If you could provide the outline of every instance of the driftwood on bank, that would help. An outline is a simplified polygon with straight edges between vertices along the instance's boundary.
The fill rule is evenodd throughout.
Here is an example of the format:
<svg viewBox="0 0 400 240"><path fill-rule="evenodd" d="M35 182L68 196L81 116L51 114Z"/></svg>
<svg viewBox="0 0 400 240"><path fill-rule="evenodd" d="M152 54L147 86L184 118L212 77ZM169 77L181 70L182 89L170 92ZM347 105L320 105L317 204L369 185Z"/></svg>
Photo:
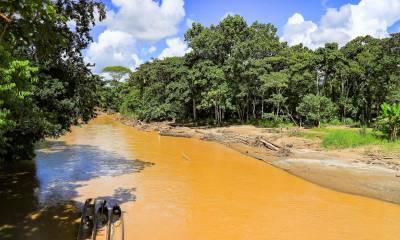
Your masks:
<svg viewBox="0 0 400 240"><path fill-rule="evenodd" d="M164 136L180 137L189 138L193 137L193 134L186 133L180 132L163 131L158 131L159 135Z"/></svg>
<svg viewBox="0 0 400 240"><path fill-rule="evenodd" d="M280 147L277 145L272 143L260 138L259 141L266 147L271 150L275 151L279 151L281 147Z"/></svg>
<svg viewBox="0 0 400 240"><path fill-rule="evenodd" d="M235 133L226 129L218 130L215 133L204 131L198 128L192 128L175 126L171 126L171 123L145 123L140 121L122 117L120 121L127 125L134 126L144 131L150 131L152 130L158 132L162 136L181 137L185 138L189 138L196 137L203 140L210 141L218 142L226 145L237 144L242 144L247 146L254 147L265 148L266 150L275 152L279 156L286 156L290 155L290 150L286 146L282 147L266 139L261 136L255 136Z"/></svg>

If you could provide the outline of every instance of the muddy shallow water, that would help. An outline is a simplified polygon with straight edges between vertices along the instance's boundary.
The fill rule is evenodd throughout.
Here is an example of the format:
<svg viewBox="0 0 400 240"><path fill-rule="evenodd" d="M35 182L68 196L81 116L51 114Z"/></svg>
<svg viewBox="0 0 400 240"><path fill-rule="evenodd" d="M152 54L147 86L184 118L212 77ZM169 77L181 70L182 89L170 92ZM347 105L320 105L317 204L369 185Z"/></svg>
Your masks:
<svg viewBox="0 0 400 240"><path fill-rule="evenodd" d="M162 137L154 133L142 132L114 121L112 116L102 115L85 126L74 128L71 133L38 148L34 166L14 169L0 175L0 194L3 204L0 208L0 239L73 239L77 230L78 209L86 197L101 197L121 204L125 215L126 239L326 239L400 239L400 206L368 198L341 193L315 185L261 162L240 154L219 144L193 139Z"/></svg>

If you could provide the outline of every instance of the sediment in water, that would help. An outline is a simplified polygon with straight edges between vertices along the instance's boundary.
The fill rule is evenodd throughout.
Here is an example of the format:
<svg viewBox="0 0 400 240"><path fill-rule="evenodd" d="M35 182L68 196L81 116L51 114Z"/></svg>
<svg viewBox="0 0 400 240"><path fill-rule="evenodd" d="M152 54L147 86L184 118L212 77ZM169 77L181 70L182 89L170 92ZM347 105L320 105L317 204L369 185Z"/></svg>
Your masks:
<svg viewBox="0 0 400 240"><path fill-rule="evenodd" d="M117 120L124 124L141 130L158 132L162 136L193 138L216 142L227 146L241 153L272 165L313 183L339 191L347 193L365 196L400 204L400 162L388 161L374 161L374 156L366 156L359 152L345 151L324 151L317 148L315 143L302 139L287 139L290 133L286 132L282 135L282 129L264 129L251 127L251 134L246 134L245 130L239 126L215 128L201 128L176 126L168 122L145 123L118 115Z"/></svg>

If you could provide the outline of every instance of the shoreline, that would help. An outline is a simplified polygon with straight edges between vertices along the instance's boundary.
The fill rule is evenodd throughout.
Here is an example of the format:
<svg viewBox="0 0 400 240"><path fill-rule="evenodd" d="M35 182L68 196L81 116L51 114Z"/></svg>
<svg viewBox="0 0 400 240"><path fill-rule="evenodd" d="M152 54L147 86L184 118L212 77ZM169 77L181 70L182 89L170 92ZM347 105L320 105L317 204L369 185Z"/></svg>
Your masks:
<svg viewBox="0 0 400 240"><path fill-rule="evenodd" d="M400 204L400 159L385 160L384 156L365 154L366 150L361 148L337 150L330 150L320 149L318 141L295 137L292 131L301 131L297 129L281 129L257 128L253 126L243 125L210 128L173 126L170 122L159 122L143 123L117 114L116 120L125 125L133 127L143 131L155 131L162 136L166 136L190 138L216 142L224 145L240 153L264 162L312 183L338 191L377 199L393 203Z"/></svg>

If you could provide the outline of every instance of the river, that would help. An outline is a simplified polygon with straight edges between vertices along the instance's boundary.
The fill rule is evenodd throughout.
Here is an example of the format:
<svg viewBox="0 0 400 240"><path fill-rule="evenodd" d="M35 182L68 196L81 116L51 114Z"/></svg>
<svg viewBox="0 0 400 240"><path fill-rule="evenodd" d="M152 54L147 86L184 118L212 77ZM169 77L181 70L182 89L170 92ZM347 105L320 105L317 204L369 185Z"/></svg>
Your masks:
<svg viewBox="0 0 400 240"><path fill-rule="evenodd" d="M107 198L109 202L121 204L125 218L125 239L149 240L158 239L190 240L221 239L308 239L364 239L400 239L400 206L377 200L338 192L315 185L262 162L240 154L220 144L185 138L161 137L156 133L139 131L115 121L114 116L101 115L86 125L73 128L72 132L55 140L50 140L37 148L35 162L0 173L0 195L2 202L0 209L0 239L74 239L76 234L80 208L87 197Z"/></svg>

